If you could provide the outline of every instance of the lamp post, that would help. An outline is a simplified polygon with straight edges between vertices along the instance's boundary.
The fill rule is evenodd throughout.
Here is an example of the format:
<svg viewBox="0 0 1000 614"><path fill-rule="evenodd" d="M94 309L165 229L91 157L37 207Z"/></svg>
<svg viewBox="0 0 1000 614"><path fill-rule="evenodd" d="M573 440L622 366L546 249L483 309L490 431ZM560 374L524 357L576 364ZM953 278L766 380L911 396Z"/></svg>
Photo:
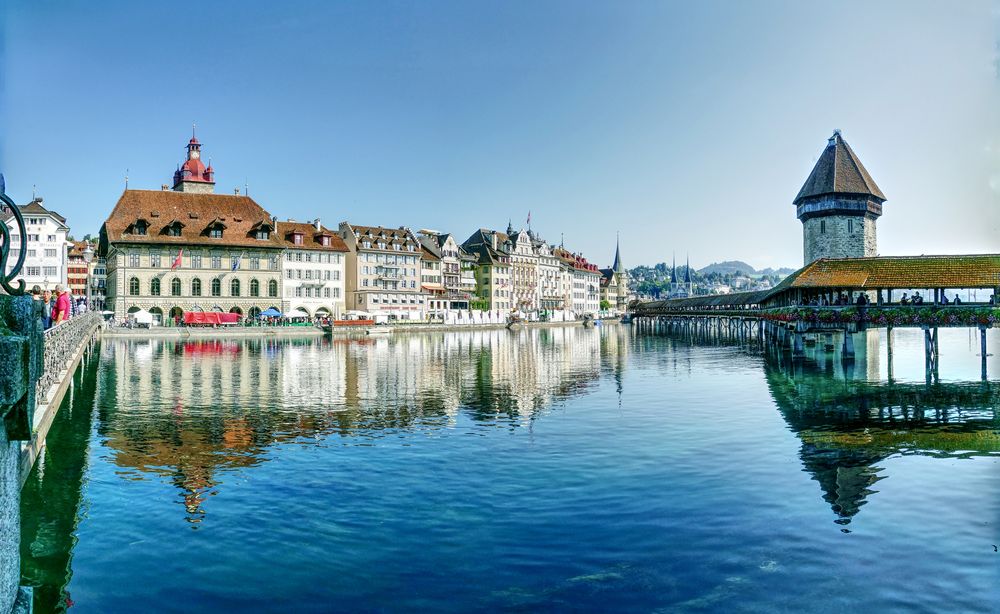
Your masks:
<svg viewBox="0 0 1000 614"><path fill-rule="evenodd" d="M94 251L90 242L88 241L82 254L85 262L87 271L86 280L86 308L88 312L92 308L91 301L91 270L90 265L94 256Z"/></svg>

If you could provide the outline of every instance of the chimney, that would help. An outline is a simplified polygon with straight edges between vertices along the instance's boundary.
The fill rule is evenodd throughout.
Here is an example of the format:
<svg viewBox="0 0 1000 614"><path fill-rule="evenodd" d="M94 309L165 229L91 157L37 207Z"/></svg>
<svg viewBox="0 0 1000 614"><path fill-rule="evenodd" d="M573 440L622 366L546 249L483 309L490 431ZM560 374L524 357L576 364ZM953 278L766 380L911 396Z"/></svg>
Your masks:
<svg viewBox="0 0 1000 614"><path fill-rule="evenodd" d="M240 190L237 186L235 189L234 187L234 195L240 195Z"/></svg>
<svg viewBox="0 0 1000 614"><path fill-rule="evenodd" d="M161 191L169 191L170 187L166 184L161 184Z"/></svg>
<svg viewBox="0 0 1000 614"><path fill-rule="evenodd" d="M315 224L315 228L317 232L321 231L322 227L321 226L321 222L320 218L317 218L314 223Z"/></svg>

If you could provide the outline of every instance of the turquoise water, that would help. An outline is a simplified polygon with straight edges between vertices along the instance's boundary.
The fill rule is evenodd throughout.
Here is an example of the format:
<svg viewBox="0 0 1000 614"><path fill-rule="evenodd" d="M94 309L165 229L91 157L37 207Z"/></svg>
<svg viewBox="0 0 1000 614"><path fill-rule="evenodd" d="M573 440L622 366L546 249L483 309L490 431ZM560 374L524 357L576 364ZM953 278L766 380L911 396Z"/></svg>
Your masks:
<svg viewBox="0 0 1000 614"><path fill-rule="evenodd" d="M23 582L36 586L36 611L111 612L540 611L718 611L722 612L997 611L1000 603L1000 429L1000 360L992 360L988 383L979 381L978 339L963 330L942 330L941 382L926 385L919 331L895 331L893 383L888 384L884 340L876 332L857 336L858 358L849 365L812 347L805 365L767 357L752 348L637 333L627 326L585 328L402 335L350 340L104 341L82 368L54 426L47 449L23 490ZM1000 356L1000 339L991 330L990 351Z"/></svg>

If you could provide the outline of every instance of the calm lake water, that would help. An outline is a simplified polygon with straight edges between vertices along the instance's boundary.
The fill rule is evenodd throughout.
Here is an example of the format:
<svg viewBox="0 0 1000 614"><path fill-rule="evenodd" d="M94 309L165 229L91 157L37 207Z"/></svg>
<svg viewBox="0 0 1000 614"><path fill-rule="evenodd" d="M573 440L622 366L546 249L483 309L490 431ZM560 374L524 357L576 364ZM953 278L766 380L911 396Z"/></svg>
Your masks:
<svg viewBox="0 0 1000 614"><path fill-rule="evenodd" d="M48 448L23 490L23 583L36 586L36 612L152 612L521 611L988 612L1000 605L1000 448L1000 331L990 331L990 382L980 382L978 337L966 330L942 330L940 382L926 385L920 331L895 331L893 383L888 384L884 332L857 335L858 358L850 366L813 348L804 366L766 357L750 347L644 334L615 325L595 330L581 328L402 335L358 340L103 341L79 373L49 437Z"/></svg>

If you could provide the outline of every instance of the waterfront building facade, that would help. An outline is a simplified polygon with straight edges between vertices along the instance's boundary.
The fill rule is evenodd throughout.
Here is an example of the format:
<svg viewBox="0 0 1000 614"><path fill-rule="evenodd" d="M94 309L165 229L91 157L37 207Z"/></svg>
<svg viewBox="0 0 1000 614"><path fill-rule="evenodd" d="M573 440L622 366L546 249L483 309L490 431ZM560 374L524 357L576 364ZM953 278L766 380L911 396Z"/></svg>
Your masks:
<svg viewBox="0 0 1000 614"><path fill-rule="evenodd" d="M86 295L90 267L89 267L84 254L88 244L85 242L79 242L69 241L67 255L67 286L74 299L85 297Z"/></svg>
<svg viewBox="0 0 1000 614"><path fill-rule="evenodd" d="M563 248L559 248L554 252L560 260L566 277L567 293L567 308L577 319L587 315L596 315L600 312L601 286L603 276L597 266L589 262L582 255L573 253Z"/></svg>
<svg viewBox="0 0 1000 614"><path fill-rule="evenodd" d="M275 222L268 212L248 196L214 194L213 170L200 162L200 143L193 136L188 145L188 161L176 172L173 190L125 190L101 229L98 255L107 258L107 307L120 319L140 309L148 310L156 321L169 322L181 318L186 311L216 311L237 313L252 317L270 307L280 310L282 277L281 258L285 245L275 232Z"/></svg>
<svg viewBox="0 0 1000 614"><path fill-rule="evenodd" d="M353 225L347 222L340 222L339 233L348 248L345 272L346 309L387 316L391 319L423 319L426 297L420 288L421 246L415 235L406 227L392 228Z"/></svg>
<svg viewBox="0 0 1000 614"><path fill-rule="evenodd" d="M437 304L435 308L453 312L466 311L470 309L470 301L475 290L475 260L470 254L465 254L452 233L440 233L429 230L420 230L420 240L425 249L440 260L440 281L443 291L442 296L436 298Z"/></svg>
<svg viewBox="0 0 1000 614"><path fill-rule="evenodd" d="M851 258L872 257L878 255L877 246L876 221L882 214L882 208L886 198L838 130L834 133L806 181L793 202L797 209L797 216L803 224L804 252L804 265L821 258Z"/></svg>
<svg viewBox="0 0 1000 614"><path fill-rule="evenodd" d="M29 290L36 285L43 289L53 290L57 284L66 286L68 282L68 260L69 242L67 238L69 230L65 218L58 213L44 207L42 198L36 197L29 203L19 208L25 223L25 236L21 236L16 232L17 227L12 221L13 214L6 210L0 212L7 227L16 230L11 235L11 250L8 262L15 261L19 256L21 250L25 250L25 258L21 273L17 279L23 279Z"/></svg>
<svg viewBox="0 0 1000 614"><path fill-rule="evenodd" d="M313 222L298 222L291 220L276 223L276 231L284 246L282 260L282 275L283 279L281 309L284 314L297 309L315 317L341 318L346 309L345 274L347 247L340 235L322 226L319 219Z"/></svg>
<svg viewBox="0 0 1000 614"><path fill-rule="evenodd" d="M512 275L511 251L512 245L506 234L486 229L479 229L462 244L463 250L477 258L475 270L477 303L484 310L498 313L505 317L515 308Z"/></svg>

